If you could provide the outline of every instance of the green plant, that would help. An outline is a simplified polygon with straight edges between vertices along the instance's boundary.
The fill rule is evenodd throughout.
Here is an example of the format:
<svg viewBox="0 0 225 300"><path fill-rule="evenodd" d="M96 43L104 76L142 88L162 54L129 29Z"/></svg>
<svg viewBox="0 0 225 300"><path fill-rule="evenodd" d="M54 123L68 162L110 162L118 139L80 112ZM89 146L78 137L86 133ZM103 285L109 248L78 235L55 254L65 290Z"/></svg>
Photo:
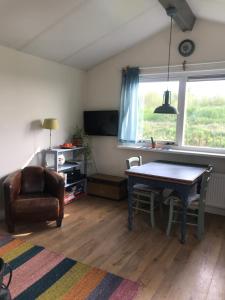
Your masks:
<svg viewBox="0 0 225 300"><path fill-rule="evenodd" d="M75 129L74 134L73 132L72 139L75 140L80 140L80 145L84 146L85 148L85 152L88 160L89 158L90 160L91 154L91 148L89 140L89 136L85 134L84 130L82 130L84 129L78 126L76 126Z"/></svg>
<svg viewBox="0 0 225 300"><path fill-rule="evenodd" d="M87 135L83 135L83 146L85 147L86 155L87 159L90 159L91 157L91 152L92 154L91 149L89 138L89 136Z"/></svg>
<svg viewBox="0 0 225 300"><path fill-rule="evenodd" d="M74 138L72 139L83 139L84 135L84 131L82 127L81 129L78 125L77 127L76 125L75 130L72 137Z"/></svg>

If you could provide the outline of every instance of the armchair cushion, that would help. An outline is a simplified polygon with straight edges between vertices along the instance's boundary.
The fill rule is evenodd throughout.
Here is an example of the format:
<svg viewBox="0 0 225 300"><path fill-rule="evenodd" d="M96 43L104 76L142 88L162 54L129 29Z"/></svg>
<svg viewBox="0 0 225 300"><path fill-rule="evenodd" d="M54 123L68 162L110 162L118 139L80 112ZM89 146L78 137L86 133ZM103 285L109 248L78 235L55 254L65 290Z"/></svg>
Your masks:
<svg viewBox="0 0 225 300"><path fill-rule="evenodd" d="M32 194L20 195L17 199L13 204L12 208L15 216L16 216L16 220L25 220L23 219L29 220L29 219L34 221L37 220L41 221L42 220L55 220L55 217L59 215L59 200L56 198L48 194L40 194L36 193L38 194Z"/></svg>

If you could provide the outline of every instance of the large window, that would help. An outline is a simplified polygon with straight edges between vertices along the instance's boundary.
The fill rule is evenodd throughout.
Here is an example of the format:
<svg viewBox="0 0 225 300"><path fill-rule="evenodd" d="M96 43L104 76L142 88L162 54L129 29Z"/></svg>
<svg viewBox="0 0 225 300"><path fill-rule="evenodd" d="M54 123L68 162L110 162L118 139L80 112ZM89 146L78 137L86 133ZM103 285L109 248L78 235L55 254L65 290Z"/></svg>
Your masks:
<svg viewBox="0 0 225 300"><path fill-rule="evenodd" d="M139 88L141 105L139 127L139 140L150 140L151 137L158 141L174 142L179 147L200 148L204 150L210 151L217 148L225 148L225 75L207 75L203 76L184 76L178 77L167 83L164 79L160 80L160 78L152 80L141 82ZM172 93L172 105L179 109L179 116L175 115L154 114L154 109L162 104L163 92L168 88Z"/></svg>

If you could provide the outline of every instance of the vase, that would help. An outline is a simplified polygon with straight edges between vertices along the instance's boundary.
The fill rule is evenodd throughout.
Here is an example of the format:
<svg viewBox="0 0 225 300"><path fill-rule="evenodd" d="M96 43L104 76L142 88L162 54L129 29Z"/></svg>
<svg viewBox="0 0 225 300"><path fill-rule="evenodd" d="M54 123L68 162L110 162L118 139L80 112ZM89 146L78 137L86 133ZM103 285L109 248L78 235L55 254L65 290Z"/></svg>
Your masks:
<svg viewBox="0 0 225 300"><path fill-rule="evenodd" d="M74 138L72 142L74 146L78 146L78 147L82 146L82 139L80 138Z"/></svg>
<svg viewBox="0 0 225 300"><path fill-rule="evenodd" d="M58 155L58 165L63 165L65 162L65 156L63 154L59 154L61 155Z"/></svg>

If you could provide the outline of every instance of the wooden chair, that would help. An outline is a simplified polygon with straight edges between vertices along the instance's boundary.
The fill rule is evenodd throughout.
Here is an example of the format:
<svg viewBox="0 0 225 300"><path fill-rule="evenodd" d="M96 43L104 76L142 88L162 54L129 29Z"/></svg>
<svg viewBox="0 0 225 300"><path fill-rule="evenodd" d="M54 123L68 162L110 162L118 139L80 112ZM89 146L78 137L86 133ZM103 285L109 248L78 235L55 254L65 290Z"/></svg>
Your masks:
<svg viewBox="0 0 225 300"><path fill-rule="evenodd" d="M155 200L156 196L160 196L162 192L162 190L158 189L153 189L148 186L149 185L141 184L135 184L133 187L133 192L132 196L133 204L133 208L136 212L140 211L145 212L150 214L150 219L152 228L154 228L155 224L154 211L155 204ZM126 164L128 169L129 169L135 166L135 165L138 166L142 165L142 159L141 155L136 157L132 157L126 160Z"/></svg>
<svg viewBox="0 0 225 300"><path fill-rule="evenodd" d="M201 183L200 194L196 193L190 196L188 200L188 206L187 217L192 217L197 221L194 223L187 223L187 225L192 225L197 226L197 235L198 239L201 239L204 233L204 224L205 206L205 202L208 185L210 180L213 168L212 166L209 166L205 173L204 174ZM171 231L172 224L175 223L180 223L177 219L178 216L181 215L182 211L182 204L181 200L178 195L174 192L166 199L166 202L169 203L170 208L169 209L169 217L167 229L167 236L169 236Z"/></svg>

